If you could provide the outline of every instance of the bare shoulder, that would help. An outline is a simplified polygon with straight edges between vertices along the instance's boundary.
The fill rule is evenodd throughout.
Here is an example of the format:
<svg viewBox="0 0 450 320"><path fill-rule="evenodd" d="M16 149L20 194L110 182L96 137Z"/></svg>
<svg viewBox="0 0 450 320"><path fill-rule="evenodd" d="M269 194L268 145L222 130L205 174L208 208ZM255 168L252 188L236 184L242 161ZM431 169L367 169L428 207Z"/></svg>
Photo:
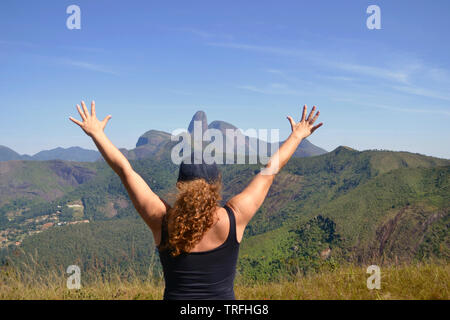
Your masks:
<svg viewBox="0 0 450 320"><path fill-rule="evenodd" d="M207 237L223 242L228 236L229 231L231 226L230 223L227 211L224 207L218 207L216 213L215 221L214 222L209 232L207 232Z"/></svg>
<svg viewBox="0 0 450 320"><path fill-rule="evenodd" d="M228 232L229 224L228 214L225 208L223 207L218 207L216 213L216 220L213 226L219 230L220 230L220 233L224 233Z"/></svg>
<svg viewBox="0 0 450 320"><path fill-rule="evenodd" d="M239 212L237 206L232 202L234 201L228 201L226 204L226 206L230 208L235 218L236 224L237 226L241 225L245 225L247 224L246 220ZM225 207L224 210L226 211Z"/></svg>

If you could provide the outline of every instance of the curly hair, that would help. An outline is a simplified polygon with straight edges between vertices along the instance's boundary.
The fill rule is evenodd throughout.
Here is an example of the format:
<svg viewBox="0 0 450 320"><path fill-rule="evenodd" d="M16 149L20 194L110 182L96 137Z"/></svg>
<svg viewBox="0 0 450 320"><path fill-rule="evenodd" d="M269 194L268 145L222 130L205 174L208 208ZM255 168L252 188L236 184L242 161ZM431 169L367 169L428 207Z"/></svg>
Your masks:
<svg viewBox="0 0 450 320"><path fill-rule="evenodd" d="M177 187L178 191L174 205L168 212L166 222L171 225L167 228L169 236L168 242L165 247L170 248L172 256L177 256L183 253L187 253L201 240L203 236L212 226L215 220L216 213L216 209L221 199L221 190L222 186L220 178L215 182L210 184L203 179L197 179L185 182L177 182Z"/></svg>

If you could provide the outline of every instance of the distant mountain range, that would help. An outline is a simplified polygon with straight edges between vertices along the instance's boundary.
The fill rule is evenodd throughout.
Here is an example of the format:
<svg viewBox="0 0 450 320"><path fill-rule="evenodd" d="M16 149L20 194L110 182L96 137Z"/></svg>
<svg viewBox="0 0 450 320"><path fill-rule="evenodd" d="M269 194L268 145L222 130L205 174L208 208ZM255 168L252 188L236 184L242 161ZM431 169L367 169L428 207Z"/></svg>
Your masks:
<svg viewBox="0 0 450 320"><path fill-rule="evenodd" d="M83 162L103 161L100 153L95 150L90 150L79 147L62 148L58 147L54 149L41 151L32 156L28 155L21 155L10 148L0 145L0 161L19 160L37 160L41 161L52 160L61 160ZM174 145L179 143L171 141L171 134L166 132L155 130L149 130L139 137L135 148L130 150L123 148L119 149L130 160L144 159L164 153L168 153ZM188 126L188 132L193 133L195 121L200 121L203 132L209 129L214 129L218 130L226 137L226 130L235 130L236 134L235 142L225 137L223 143L224 147L229 144L234 142L234 151L238 150L239 138L245 143L246 154L256 154L257 150L252 147L259 145L260 141L256 138L245 136L238 128L231 124L223 121L215 120L208 125L206 113L203 111L197 111L192 118ZM306 139L304 139L295 153L293 157L306 157L320 155L326 153L327 151L311 143ZM275 149L269 142L266 147L270 151Z"/></svg>
<svg viewBox="0 0 450 320"><path fill-rule="evenodd" d="M39 161L54 160L61 160L83 162L92 162L98 160L101 155L98 151L92 150L84 149L80 147L73 147L65 148L59 147L49 150L44 150L37 153L32 156L28 155L21 155L13 150L5 146L0 145L0 161L19 160L35 160Z"/></svg>
<svg viewBox="0 0 450 320"><path fill-rule="evenodd" d="M194 134L194 125L195 121L201 122L202 133L209 129L215 129L221 132L224 138L223 142L224 150L228 144L232 143L235 154L239 152L239 143L243 141L246 155L253 154L257 154L258 150L253 147L266 143L269 153L274 151L277 147L275 143L269 143L260 141L256 138L245 136L239 128L227 122L216 120L208 124L206 113L203 111L197 111L192 118L188 126L188 133ZM170 153L171 148L179 142L171 141L171 134L162 131L154 130L150 130L139 137L136 148L129 150L123 148L120 149L127 158L131 160L136 160ZM299 146L293 156L296 157L304 157L315 156L327 153L327 151L313 144L306 139L304 139ZM227 130L235 130L234 142L227 135ZM279 141L280 145L285 141Z"/></svg>

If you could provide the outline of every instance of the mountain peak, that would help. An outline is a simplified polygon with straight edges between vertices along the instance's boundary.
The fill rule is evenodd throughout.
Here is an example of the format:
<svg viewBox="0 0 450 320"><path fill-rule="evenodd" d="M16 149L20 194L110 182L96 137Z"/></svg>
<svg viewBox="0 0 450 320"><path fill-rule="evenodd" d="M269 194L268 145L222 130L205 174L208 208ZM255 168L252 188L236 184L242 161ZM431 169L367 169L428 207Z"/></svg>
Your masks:
<svg viewBox="0 0 450 320"><path fill-rule="evenodd" d="M202 128L202 132L205 132L208 128L207 117L205 112L200 110L195 113L188 127L188 132L192 134L194 130L194 122L197 121L201 121Z"/></svg>
<svg viewBox="0 0 450 320"><path fill-rule="evenodd" d="M358 150L351 148L350 147L341 145L342 146L339 146L331 152L334 152L336 154L342 152L350 151L351 152L358 152Z"/></svg>
<svg viewBox="0 0 450 320"><path fill-rule="evenodd" d="M231 129L235 130L238 129L238 128L228 122L215 120L209 124L208 128L215 129L217 129L225 133L227 129Z"/></svg>
<svg viewBox="0 0 450 320"><path fill-rule="evenodd" d="M53 149L40 151L32 156L32 160L37 160L41 161L54 160L79 161L81 162L84 161L93 162L97 160L101 156L99 152L96 150L85 149L78 146L73 146L68 148L58 147Z"/></svg>
<svg viewBox="0 0 450 320"><path fill-rule="evenodd" d="M0 161L17 160L21 159L21 158L20 154L19 154L10 148L6 146L0 145Z"/></svg>
<svg viewBox="0 0 450 320"><path fill-rule="evenodd" d="M138 147L146 145L152 145L159 144L163 141L167 141L170 140L170 134L162 131L156 130L149 130L139 137L139 138L136 144L136 147Z"/></svg>

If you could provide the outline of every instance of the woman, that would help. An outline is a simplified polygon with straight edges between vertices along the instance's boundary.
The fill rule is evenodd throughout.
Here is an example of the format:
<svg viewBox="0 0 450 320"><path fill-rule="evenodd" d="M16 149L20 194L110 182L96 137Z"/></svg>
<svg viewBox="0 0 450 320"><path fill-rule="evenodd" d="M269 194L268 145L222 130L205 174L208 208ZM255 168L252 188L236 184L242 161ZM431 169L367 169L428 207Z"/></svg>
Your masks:
<svg viewBox="0 0 450 320"><path fill-rule="evenodd" d="M173 207L157 196L140 176L135 172L126 158L111 142L104 133L104 129L111 116L109 114L102 122L96 118L95 102L91 102L91 114L82 100L82 109L76 105L83 122L70 117L69 119L81 127L87 135L91 137L106 161L121 179L137 211L150 228L159 251L165 279L164 299L235 299L233 286L239 247L246 226L262 204L276 175L292 156L302 140L311 134L323 124L313 125L319 115L319 110L314 116L315 105L307 118L307 105L304 106L301 120L297 123L288 115L292 131L288 138L270 159L264 170L256 175L243 191L229 200L224 207L219 207L221 184L221 176L215 164L209 165L204 162L183 161L180 167L177 187L179 191Z"/></svg>

